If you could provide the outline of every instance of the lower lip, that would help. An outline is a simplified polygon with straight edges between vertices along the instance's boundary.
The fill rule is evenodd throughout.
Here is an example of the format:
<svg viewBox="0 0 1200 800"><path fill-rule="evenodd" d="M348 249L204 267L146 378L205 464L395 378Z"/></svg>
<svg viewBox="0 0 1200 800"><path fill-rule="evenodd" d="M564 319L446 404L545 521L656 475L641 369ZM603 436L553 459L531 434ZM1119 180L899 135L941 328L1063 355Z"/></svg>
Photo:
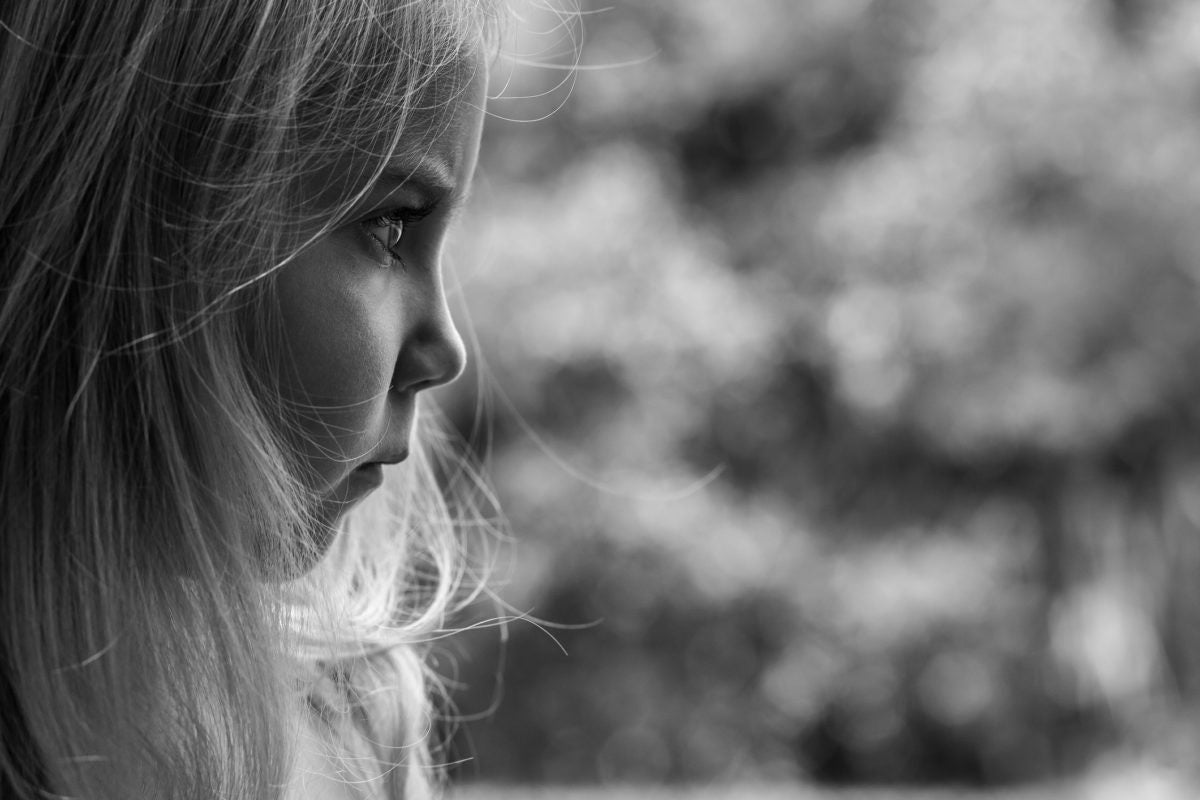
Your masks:
<svg viewBox="0 0 1200 800"><path fill-rule="evenodd" d="M351 485L355 491L371 491L382 485L383 479L382 465L378 463L372 463L353 470L350 476Z"/></svg>

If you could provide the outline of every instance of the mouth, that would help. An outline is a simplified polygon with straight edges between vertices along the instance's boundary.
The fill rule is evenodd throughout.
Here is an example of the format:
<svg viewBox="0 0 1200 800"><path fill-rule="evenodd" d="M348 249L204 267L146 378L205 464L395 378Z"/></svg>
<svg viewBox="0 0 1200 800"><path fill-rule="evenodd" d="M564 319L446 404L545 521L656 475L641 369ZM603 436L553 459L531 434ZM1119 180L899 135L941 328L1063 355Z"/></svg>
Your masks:
<svg viewBox="0 0 1200 800"><path fill-rule="evenodd" d="M397 464L407 460L409 453L408 449L406 448L397 453L384 457L378 459L364 466L372 466L376 465L389 466Z"/></svg>
<svg viewBox="0 0 1200 800"><path fill-rule="evenodd" d="M401 463L409 457L409 451L406 447L397 451L391 451L372 461L364 463L353 469L326 494L323 501L328 507L329 519L335 521L365 498L380 488L384 482L384 467Z"/></svg>
<svg viewBox="0 0 1200 800"><path fill-rule="evenodd" d="M368 485L373 489L382 484L383 476L383 467L396 465L406 460L409 454L407 448L394 454L390 454L367 463L363 464L351 471L350 475L352 481L360 486Z"/></svg>
<svg viewBox="0 0 1200 800"><path fill-rule="evenodd" d="M349 495L348 499L355 501L378 488L383 484L383 464L379 462L372 462L361 466L355 469L350 473L348 483Z"/></svg>

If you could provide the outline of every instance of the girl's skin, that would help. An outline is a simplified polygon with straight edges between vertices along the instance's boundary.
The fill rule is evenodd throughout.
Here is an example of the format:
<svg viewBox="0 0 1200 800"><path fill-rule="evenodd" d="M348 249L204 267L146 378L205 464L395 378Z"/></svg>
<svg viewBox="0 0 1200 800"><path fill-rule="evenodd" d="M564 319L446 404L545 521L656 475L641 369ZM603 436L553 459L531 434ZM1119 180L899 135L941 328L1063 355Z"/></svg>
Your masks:
<svg viewBox="0 0 1200 800"><path fill-rule="evenodd" d="M441 269L442 250L450 224L467 195L476 162L484 116L486 69L480 60L460 69L452 81L441 82L412 121L413 129L427 131L426 142L415 159L398 158L362 198L344 224L300 253L278 276L277 288L283 331L285 375L284 398L301 410L306 462L314 474L322 503L320 516L332 526L342 513L381 483L381 466L406 459L416 414L416 393L452 381L464 368L464 346L447 309Z"/></svg>
<svg viewBox="0 0 1200 800"><path fill-rule="evenodd" d="M278 273L276 287L283 332L285 384L280 388L286 400L301 409L306 461L317 479L322 503L321 516L332 528L349 507L380 485L382 465L406 458L416 415L416 393L453 380L464 369L464 346L447 309L441 269L442 251L451 222L467 196L477 158L485 105L486 70L481 61L465 65L453 79L436 86L410 124L426 139L416 159L399 158L364 195L341 225L303 251ZM342 780L337 749L307 722L301 723L291 800L370 797L371 788ZM341 191L354 169L323 175L313 191Z"/></svg>

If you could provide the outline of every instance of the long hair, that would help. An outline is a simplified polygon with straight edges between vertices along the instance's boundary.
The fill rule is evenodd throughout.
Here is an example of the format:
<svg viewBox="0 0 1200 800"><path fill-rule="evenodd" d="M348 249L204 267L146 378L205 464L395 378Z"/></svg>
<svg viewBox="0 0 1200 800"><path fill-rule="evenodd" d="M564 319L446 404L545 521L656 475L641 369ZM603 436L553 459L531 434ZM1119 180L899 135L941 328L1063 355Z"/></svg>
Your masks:
<svg viewBox="0 0 1200 800"><path fill-rule="evenodd" d="M294 409L282 408L270 359L272 275L314 238L314 220L331 227L395 152L414 145L410 119L430 85L487 44L495 12L486 0L211 0L200 2L51 3L15 0L0 8L0 624L0 787L22 796L252 798L279 796L287 790L297 726L296 706L304 700L341 747L350 774L364 773L384 796L421 796L432 790L425 680L418 643L435 632L452 594L451 521L421 450L404 469L390 509L375 501L315 570L314 505L295 445ZM302 191L304 178L349 152L358 164L339 197L317 199Z"/></svg>

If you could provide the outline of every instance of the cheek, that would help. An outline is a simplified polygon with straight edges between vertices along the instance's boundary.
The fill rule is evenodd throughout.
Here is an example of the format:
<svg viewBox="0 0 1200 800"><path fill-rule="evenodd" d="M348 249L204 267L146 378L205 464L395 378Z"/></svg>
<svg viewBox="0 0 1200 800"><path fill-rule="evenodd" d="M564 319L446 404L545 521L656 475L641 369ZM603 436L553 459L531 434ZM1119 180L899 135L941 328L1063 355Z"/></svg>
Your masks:
<svg viewBox="0 0 1200 800"><path fill-rule="evenodd" d="M334 292L326 294L302 316L285 321L286 357L290 358L293 368L288 371L288 388L294 399L320 405L350 403L369 400L386 388L392 357L386 345L390 338L386 317L371 299Z"/></svg>
<svg viewBox="0 0 1200 800"><path fill-rule="evenodd" d="M289 407L294 408L304 441L312 448L307 457L324 477L342 458L359 456L385 422L388 387L394 368L400 316L392 311L383 271L378 274L328 264L299 260L281 275L278 284L282 329L280 364L282 378L281 395Z"/></svg>

